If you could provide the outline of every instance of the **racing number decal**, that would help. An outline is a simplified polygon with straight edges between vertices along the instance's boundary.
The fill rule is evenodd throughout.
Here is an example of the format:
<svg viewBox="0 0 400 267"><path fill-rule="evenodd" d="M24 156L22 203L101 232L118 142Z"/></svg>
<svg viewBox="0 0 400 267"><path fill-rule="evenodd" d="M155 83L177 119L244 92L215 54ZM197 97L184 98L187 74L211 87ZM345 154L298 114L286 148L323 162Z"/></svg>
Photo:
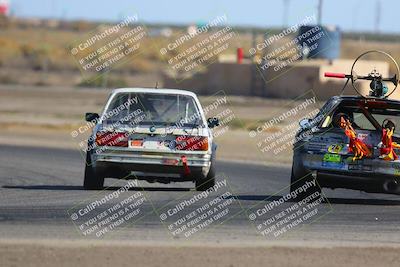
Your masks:
<svg viewBox="0 0 400 267"><path fill-rule="evenodd" d="M330 145L328 148L328 152L332 153L337 154L341 152L343 150L344 146L343 144L332 144L334 145Z"/></svg>

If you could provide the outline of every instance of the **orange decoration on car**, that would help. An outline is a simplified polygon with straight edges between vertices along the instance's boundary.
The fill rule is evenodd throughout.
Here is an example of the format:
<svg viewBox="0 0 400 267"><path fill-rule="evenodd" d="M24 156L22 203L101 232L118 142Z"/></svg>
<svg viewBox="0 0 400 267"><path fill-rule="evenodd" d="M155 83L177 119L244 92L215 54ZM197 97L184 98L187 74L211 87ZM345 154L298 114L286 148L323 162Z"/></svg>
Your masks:
<svg viewBox="0 0 400 267"><path fill-rule="evenodd" d="M356 132L352 126L350 121L347 119L343 117L341 117L340 122L340 127L345 130L345 132L346 136L350 138L349 147L349 152L354 153L354 157L351 159L354 161L358 159L361 159L365 157L369 157L373 154L372 153L370 149L363 141L358 138Z"/></svg>
<svg viewBox="0 0 400 267"><path fill-rule="evenodd" d="M385 120L386 122L383 127L382 132L382 140L380 144L379 143L380 151L380 158L384 160L391 161L397 160L398 158L397 154L395 153L394 148L400 148L400 145L395 142L392 141L392 137L395 129L395 126L393 122L389 120Z"/></svg>

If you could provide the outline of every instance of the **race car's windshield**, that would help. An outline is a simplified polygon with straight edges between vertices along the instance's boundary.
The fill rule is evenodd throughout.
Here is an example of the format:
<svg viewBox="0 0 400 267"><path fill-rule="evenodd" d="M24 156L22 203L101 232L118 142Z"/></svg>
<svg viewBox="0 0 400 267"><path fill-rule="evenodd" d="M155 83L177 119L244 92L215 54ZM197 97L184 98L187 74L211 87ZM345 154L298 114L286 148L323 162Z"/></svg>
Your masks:
<svg viewBox="0 0 400 267"><path fill-rule="evenodd" d="M121 124L142 125L171 126L175 125L179 127L195 127L203 124L202 118L196 103L193 97L187 95L171 94L147 93L118 93L113 99L106 112L106 116L105 120L106 124L120 122Z"/></svg>

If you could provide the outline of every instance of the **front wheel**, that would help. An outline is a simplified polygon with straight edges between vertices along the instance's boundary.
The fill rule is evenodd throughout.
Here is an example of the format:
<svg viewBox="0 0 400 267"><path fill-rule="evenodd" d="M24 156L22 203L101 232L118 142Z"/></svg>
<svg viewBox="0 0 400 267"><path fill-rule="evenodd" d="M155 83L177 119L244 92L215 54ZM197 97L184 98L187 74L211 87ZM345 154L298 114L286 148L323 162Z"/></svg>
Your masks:
<svg viewBox="0 0 400 267"><path fill-rule="evenodd" d="M83 186L85 190L102 190L104 185L104 177L99 176L96 172L95 168L93 168L90 155L87 153L85 166L84 181Z"/></svg>

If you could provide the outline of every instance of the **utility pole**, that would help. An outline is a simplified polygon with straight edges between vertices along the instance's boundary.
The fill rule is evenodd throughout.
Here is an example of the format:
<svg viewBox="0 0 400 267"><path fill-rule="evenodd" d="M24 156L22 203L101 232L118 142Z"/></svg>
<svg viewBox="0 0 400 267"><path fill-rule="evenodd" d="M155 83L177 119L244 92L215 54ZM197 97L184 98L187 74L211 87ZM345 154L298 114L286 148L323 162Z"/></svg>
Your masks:
<svg viewBox="0 0 400 267"><path fill-rule="evenodd" d="M284 1L283 16L283 26L282 24L283 28L289 27L288 26L288 16L289 12L290 0L282 0Z"/></svg>
<svg viewBox="0 0 400 267"><path fill-rule="evenodd" d="M318 7L318 21L317 19L318 25L320 25L322 24L322 14L323 0L319 0Z"/></svg>
<svg viewBox="0 0 400 267"><path fill-rule="evenodd" d="M380 28L381 12L381 1L379 0L376 1L375 18L375 33L379 33L380 32Z"/></svg>

